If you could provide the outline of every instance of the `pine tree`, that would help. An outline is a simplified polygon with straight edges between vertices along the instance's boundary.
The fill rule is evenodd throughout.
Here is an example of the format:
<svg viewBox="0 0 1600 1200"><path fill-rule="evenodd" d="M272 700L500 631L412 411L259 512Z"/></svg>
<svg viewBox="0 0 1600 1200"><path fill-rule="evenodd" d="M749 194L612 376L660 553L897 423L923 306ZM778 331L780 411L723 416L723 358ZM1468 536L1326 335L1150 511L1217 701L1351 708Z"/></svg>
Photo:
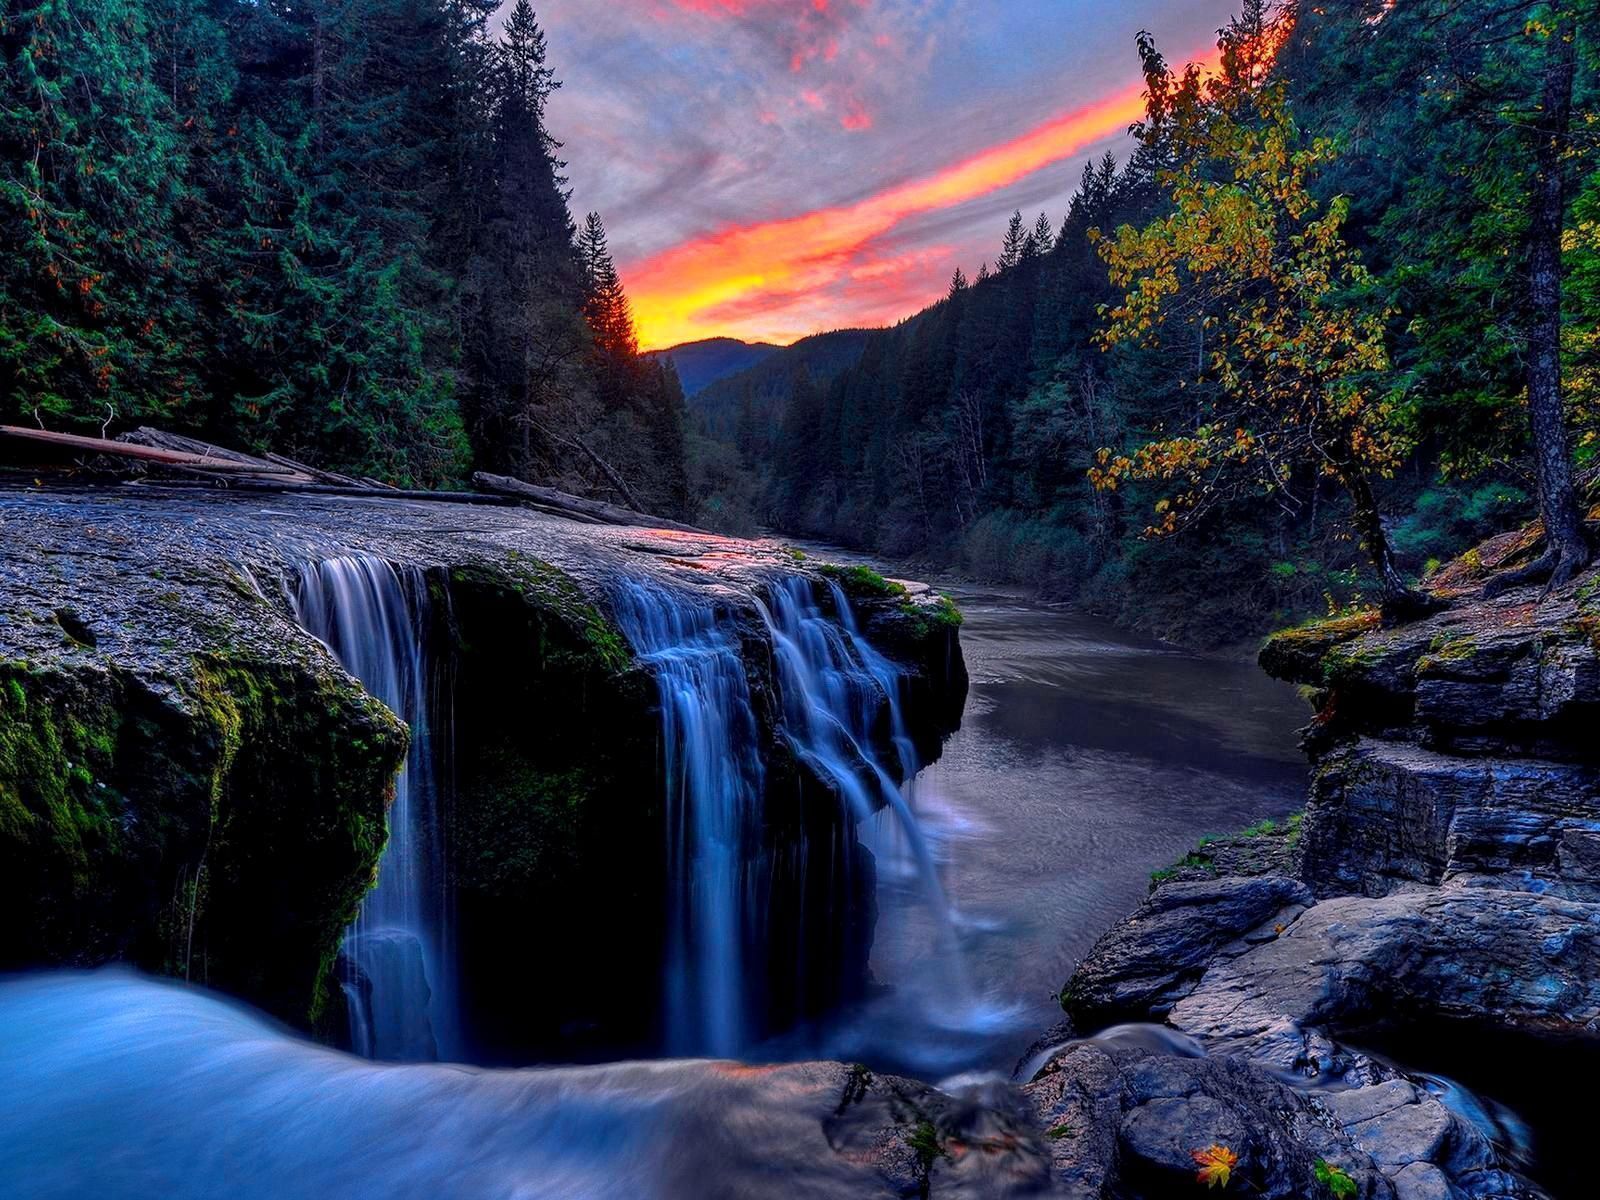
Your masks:
<svg viewBox="0 0 1600 1200"><path fill-rule="evenodd" d="M1004 272L1018 265L1023 259L1027 243L1028 235L1020 210L1014 212L1007 229L1003 244L1002 252L997 262L997 271Z"/></svg>
<svg viewBox="0 0 1600 1200"><path fill-rule="evenodd" d="M550 95L562 86L547 62L547 44L545 35L528 0L517 0L504 25L503 44L499 61L500 69L499 88L502 102L512 106L502 112L503 119L532 122L548 142L548 134L544 133L545 110Z"/></svg>
<svg viewBox="0 0 1600 1200"><path fill-rule="evenodd" d="M630 304L608 248L607 237L599 213L589 213L579 237L579 249L586 280L585 314L602 353L619 363L631 364L638 354L637 335Z"/></svg>
<svg viewBox="0 0 1600 1200"><path fill-rule="evenodd" d="M560 85L546 62L545 39L527 0L518 0L506 22L505 38L495 55L490 86L492 140L487 163L486 209L463 283L465 315L463 408L477 457L487 468L567 486L582 486L581 469L573 464L575 431L586 424L593 399L585 370L593 344L582 311L587 289L556 154L559 146L543 125L547 98Z"/></svg>
<svg viewBox="0 0 1600 1200"><path fill-rule="evenodd" d="M961 267L957 266L951 281L948 295L953 297L967 290L970 285Z"/></svg>
<svg viewBox="0 0 1600 1200"><path fill-rule="evenodd" d="M198 399L197 366L205 352L193 304L194 258L177 232L192 198L187 148L174 131L172 100L158 83L152 48L156 38L143 6L135 0L37 0L0 18L0 409L10 421L59 418L85 429L125 419L185 419Z"/></svg>
<svg viewBox="0 0 1600 1200"><path fill-rule="evenodd" d="M1055 238L1052 225L1047 215L1041 212L1026 242L1023 255L1024 259L1035 259L1049 253L1055 246Z"/></svg>

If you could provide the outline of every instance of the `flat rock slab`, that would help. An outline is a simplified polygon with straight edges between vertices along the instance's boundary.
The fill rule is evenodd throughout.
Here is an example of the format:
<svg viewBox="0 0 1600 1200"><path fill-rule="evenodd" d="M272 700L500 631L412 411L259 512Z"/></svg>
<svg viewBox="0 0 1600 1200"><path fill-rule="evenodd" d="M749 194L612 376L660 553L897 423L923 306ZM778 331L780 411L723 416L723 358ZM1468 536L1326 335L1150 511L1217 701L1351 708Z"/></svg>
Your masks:
<svg viewBox="0 0 1600 1200"><path fill-rule="evenodd" d="M1337 897L1312 906L1280 937L1211 967L1191 993L1173 1006L1170 1023L1192 1036L1241 1042L1268 1034L1286 1020L1300 1026L1361 1023L1403 1007L1478 1019L1508 1016L1526 1023L1547 1021L1583 1027L1600 1018L1600 905L1542 895L1475 886L1469 876L1442 887L1379 897Z"/></svg>
<svg viewBox="0 0 1600 1200"><path fill-rule="evenodd" d="M170 660L206 647L222 626L230 638L268 648L284 636L281 628L254 629L265 607L251 604L251 590L276 586L281 573L299 564L341 554L367 553L422 568L533 561L547 564L597 592L621 571L657 575L679 586L711 590L744 584L778 570L794 575L802 568L778 543L586 524L525 509L308 495L150 494L142 487L83 492L0 492L0 596L0 654L37 660L80 651L91 642L122 660ZM56 614L64 609L78 628L76 639Z"/></svg>
<svg viewBox="0 0 1600 1200"><path fill-rule="evenodd" d="M1251 945L1275 939L1314 901L1309 889L1298 881L1277 874L1168 883L1158 888L1136 913L1104 936L1079 965L1065 998L1069 1012L1080 1026L1091 1028L1113 1020L1161 1012L1184 993L1221 954L1244 952Z"/></svg>

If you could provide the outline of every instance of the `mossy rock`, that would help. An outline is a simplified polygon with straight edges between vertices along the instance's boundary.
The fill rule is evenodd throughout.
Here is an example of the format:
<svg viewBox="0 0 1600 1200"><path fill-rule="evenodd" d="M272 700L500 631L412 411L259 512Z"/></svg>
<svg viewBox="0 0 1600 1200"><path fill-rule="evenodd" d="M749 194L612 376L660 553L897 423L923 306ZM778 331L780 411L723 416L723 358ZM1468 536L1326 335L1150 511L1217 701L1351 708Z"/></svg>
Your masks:
<svg viewBox="0 0 1600 1200"><path fill-rule="evenodd" d="M964 617L952 597L940 595L931 602L909 601L901 605L900 612L908 620L911 637L921 640L933 638L945 630L959 630L964 623Z"/></svg>
<svg viewBox="0 0 1600 1200"><path fill-rule="evenodd" d="M1320 686L1329 682L1327 660L1337 649L1380 627L1381 615L1375 609L1312 622L1273 634L1264 643L1259 654L1260 665L1270 676L1290 682ZM1354 651L1348 656L1358 660L1362 651Z"/></svg>
<svg viewBox="0 0 1600 1200"><path fill-rule="evenodd" d="M839 583L847 595L853 598L897 598L907 595L903 584L890 580L871 568L864 565L821 564L817 569L826 577Z"/></svg>
<svg viewBox="0 0 1600 1200"><path fill-rule="evenodd" d="M654 986L663 915L662 790L657 776L659 727L654 681L638 666L614 625L560 572L522 557L502 570L490 566L451 571L448 643L439 650L454 676L455 787L450 866L460 918L459 950L469 1018L487 1056L522 1060L579 1052L582 1029L614 1041L645 1043L651 1007L640 991ZM561 986L549 986L548 971L562 972Z"/></svg>
<svg viewBox="0 0 1600 1200"><path fill-rule="evenodd" d="M384 807L408 740L404 726L334 667L247 662L212 656L194 658L186 675L155 675L80 661L37 667L0 661L0 893L13 917L0 937L0 966L91 965L115 959L229 989L302 1026L316 1026L332 993L328 972L341 937L371 881L384 838Z"/></svg>

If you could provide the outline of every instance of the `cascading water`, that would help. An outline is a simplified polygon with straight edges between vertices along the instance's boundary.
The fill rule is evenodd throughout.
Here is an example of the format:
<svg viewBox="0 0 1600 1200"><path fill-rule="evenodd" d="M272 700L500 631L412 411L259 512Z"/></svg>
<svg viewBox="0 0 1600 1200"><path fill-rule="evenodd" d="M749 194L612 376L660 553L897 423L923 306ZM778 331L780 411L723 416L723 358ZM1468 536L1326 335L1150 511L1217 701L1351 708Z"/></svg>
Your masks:
<svg viewBox="0 0 1600 1200"><path fill-rule="evenodd" d="M352 554L310 564L301 571L291 599L299 624L326 644L343 666L409 726L412 739L407 759L398 776L388 818L388 841L379 865L377 881L347 933L343 947L353 1046L366 1057L392 1061L427 1061L454 1054L456 1029L454 973L450 964L442 818L429 719L430 696L426 647L430 616L426 589L420 571L401 572L381 558Z"/></svg>
<svg viewBox="0 0 1600 1200"><path fill-rule="evenodd" d="M823 1042L802 1041L799 1052L849 1057L903 1056L909 1068L929 1049L947 1046L1004 1021L1007 1015L977 994L968 975L960 933L943 888L928 838L912 805L914 779L921 766L904 714L905 676L862 635L846 595L837 585L829 584L832 613L825 612L810 581L790 577L773 588L765 614L777 649L788 736L797 754L838 791L858 821L862 842L872 850L879 872L890 859L921 894L915 908L926 914L932 944L919 952L917 978L868 1004L838 1013L839 1021L822 1033ZM878 756L884 720L900 767L897 778ZM880 810L892 819L880 825Z"/></svg>
<svg viewBox="0 0 1600 1200"><path fill-rule="evenodd" d="M903 715L901 673L861 637L846 595L835 585L830 584L838 618L829 618L818 605L810 580L790 576L773 589L770 604L761 607L777 650L788 735L797 754L837 789L858 822L866 821L882 807L890 808L912 857L930 909L955 944L947 903L927 841L896 779L879 759L872 730L886 708L902 779L909 781L919 767Z"/></svg>
<svg viewBox="0 0 1600 1200"><path fill-rule="evenodd" d="M734 1055L744 1051L774 1015L796 1018L814 1010L816 980L807 975L807 958L817 954L849 954L855 935L849 928L807 929L806 920L848 921L848 898L870 887L871 875L858 876L854 828L886 806L894 811L937 920L948 928L945 902L929 850L897 781L915 774L915 753L902 716L900 672L861 637L842 592L835 595L838 618L822 613L807 579L792 578L774 586L769 604L757 602L775 647L784 731L797 758L843 801L832 831L794 829L784 850L766 848L765 782L749 683L731 618L714 603L643 579L622 581L612 595L619 627L656 679L662 705L668 839L669 902L665 999L667 1049L676 1053ZM886 719L899 759L894 771L879 759L880 731ZM831 889L832 900L808 902L803 893L817 887Z"/></svg>
<svg viewBox="0 0 1600 1200"><path fill-rule="evenodd" d="M737 643L711 603L691 599L648 581L626 580L615 590L614 605L619 626L658 683L663 715L670 896L666 1000L667 1049L672 1052L730 1056L743 1049L751 1033L754 973L745 961L752 944L751 861L758 852L762 769L747 677Z"/></svg>

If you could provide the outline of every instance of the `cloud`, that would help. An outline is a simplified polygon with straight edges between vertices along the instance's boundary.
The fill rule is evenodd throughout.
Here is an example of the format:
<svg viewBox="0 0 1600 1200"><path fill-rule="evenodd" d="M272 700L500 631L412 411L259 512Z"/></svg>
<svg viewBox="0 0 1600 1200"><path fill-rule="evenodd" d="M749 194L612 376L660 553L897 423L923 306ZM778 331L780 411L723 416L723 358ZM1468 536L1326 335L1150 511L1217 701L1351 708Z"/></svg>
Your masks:
<svg viewBox="0 0 1600 1200"><path fill-rule="evenodd" d="M1113 13L1099 0L708 0L535 0L550 40L551 62L566 84L551 100L551 132L565 144L575 212L600 211L651 340L720 332L788 341L819 328L895 320L939 296L957 260L972 274L984 257L992 259L1013 206L1031 215L1043 205L1057 221L1086 152L1125 145L1123 121L1108 122L1104 134L1005 185L995 151L1118 92L1135 78L1134 33L1155 28L1168 46L1204 45L1237 0L1120 0ZM883 268L920 247L946 249L945 259ZM955 194L921 196L907 190L947 177ZM991 171L975 185L955 169L974 160Z"/></svg>
<svg viewBox="0 0 1600 1200"><path fill-rule="evenodd" d="M900 4L869 0L641 0L648 14L659 23L701 22L720 26L720 35L738 37L770 66L794 78L785 108L794 115L824 115L844 131L857 132L872 128L875 87L869 82L905 66L903 50L918 43L916 15ZM771 108L761 115L774 116Z"/></svg>
<svg viewBox="0 0 1600 1200"><path fill-rule="evenodd" d="M738 330L777 340L793 337L795 313L810 308L809 297L853 272L864 252L916 217L949 209L1009 187L1119 134L1143 114L1142 86L1135 84L1057 115L1012 138L951 163L941 169L880 189L858 200L772 220L730 224L623 267L644 345L654 347L730 332L730 317L739 316Z"/></svg>

